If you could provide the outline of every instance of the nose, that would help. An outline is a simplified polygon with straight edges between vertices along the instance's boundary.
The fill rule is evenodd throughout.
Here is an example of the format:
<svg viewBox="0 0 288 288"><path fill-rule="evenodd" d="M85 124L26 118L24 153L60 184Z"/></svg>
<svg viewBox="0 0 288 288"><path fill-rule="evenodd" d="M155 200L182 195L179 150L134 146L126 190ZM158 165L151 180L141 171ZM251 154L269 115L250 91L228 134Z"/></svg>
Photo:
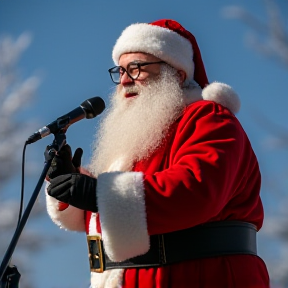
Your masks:
<svg viewBox="0 0 288 288"><path fill-rule="evenodd" d="M123 73L120 79L120 84L124 86L127 85L125 86L129 85L134 84L134 80L129 77L126 71L125 70L124 75Z"/></svg>

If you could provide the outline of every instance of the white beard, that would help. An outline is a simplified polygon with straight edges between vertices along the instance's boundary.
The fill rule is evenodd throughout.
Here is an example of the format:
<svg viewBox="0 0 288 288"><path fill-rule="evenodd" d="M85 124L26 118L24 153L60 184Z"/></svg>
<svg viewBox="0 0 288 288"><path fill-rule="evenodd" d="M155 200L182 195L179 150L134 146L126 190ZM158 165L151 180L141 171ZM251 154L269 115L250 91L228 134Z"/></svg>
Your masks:
<svg viewBox="0 0 288 288"><path fill-rule="evenodd" d="M147 158L160 146L168 131L171 125L182 113L186 105L185 100L185 94L180 86L178 77L175 77L175 69L165 65L166 66L162 66L160 78L144 85L132 85L134 87L118 89L112 97L111 106L107 111L105 116L100 126L99 132L93 145L93 153L89 170L96 176L100 173L110 171L131 171L135 162ZM135 97L125 98L123 89L130 92L137 91L139 94Z"/></svg>

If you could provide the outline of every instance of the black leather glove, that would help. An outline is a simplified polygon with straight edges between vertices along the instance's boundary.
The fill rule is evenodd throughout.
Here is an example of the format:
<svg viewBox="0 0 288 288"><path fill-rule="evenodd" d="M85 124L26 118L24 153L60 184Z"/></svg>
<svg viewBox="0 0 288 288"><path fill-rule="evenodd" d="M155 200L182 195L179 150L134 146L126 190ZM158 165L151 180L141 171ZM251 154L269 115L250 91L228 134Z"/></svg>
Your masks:
<svg viewBox="0 0 288 288"><path fill-rule="evenodd" d="M83 152L82 148L77 148L74 154L73 158L72 159L72 154L71 147L67 144L65 144L53 159L51 163L51 165L47 173L47 175L48 179L52 179L60 175L75 173L79 172L79 168L81 165L81 159ZM47 161L48 153L48 145L47 147L44 154Z"/></svg>
<svg viewBox="0 0 288 288"><path fill-rule="evenodd" d="M47 189L48 194L53 197L62 202L66 203L83 210L94 212L98 212L97 202L96 197L96 193L97 179L88 176L83 174L67 174L58 176L50 180L50 184Z"/></svg>

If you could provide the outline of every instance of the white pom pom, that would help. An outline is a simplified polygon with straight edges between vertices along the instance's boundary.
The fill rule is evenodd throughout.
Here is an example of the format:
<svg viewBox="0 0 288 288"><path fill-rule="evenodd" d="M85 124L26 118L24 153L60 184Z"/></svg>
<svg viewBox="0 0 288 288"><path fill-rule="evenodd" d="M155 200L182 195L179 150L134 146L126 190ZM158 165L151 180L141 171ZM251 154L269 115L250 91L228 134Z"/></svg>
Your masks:
<svg viewBox="0 0 288 288"><path fill-rule="evenodd" d="M240 101L239 97L235 91L228 85L223 83L215 82L213 82L204 88L202 92L202 96L204 100L208 100L213 101L222 105L229 109L232 113L236 114L240 109L241 104Z"/></svg>

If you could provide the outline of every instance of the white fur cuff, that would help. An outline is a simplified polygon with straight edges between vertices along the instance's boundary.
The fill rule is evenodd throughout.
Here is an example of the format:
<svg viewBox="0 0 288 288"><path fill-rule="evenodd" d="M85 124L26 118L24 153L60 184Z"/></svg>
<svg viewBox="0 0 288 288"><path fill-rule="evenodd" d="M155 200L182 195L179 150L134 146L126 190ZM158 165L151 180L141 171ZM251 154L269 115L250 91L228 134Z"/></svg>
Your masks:
<svg viewBox="0 0 288 288"><path fill-rule="evenodd" d="M69 207L62 211L59 211L59 201L56 199L48 195L47 190L48 185L46 185L45 190L47 211L49 215L53 222L61 228L74 231L85 231L85 226L84 211L80 209L74 207L70 205Z"/></svg>
<svg viewBox="0 0 288 288"><path fill-rule="evenodd" d="M103 240L106 253L111 260L119 262L140 255L145 254L149 249L150 242L147 227L145 199L143 180L143 173L139 172L111 172L98 175L97 190L97 197Z"/></svg>

